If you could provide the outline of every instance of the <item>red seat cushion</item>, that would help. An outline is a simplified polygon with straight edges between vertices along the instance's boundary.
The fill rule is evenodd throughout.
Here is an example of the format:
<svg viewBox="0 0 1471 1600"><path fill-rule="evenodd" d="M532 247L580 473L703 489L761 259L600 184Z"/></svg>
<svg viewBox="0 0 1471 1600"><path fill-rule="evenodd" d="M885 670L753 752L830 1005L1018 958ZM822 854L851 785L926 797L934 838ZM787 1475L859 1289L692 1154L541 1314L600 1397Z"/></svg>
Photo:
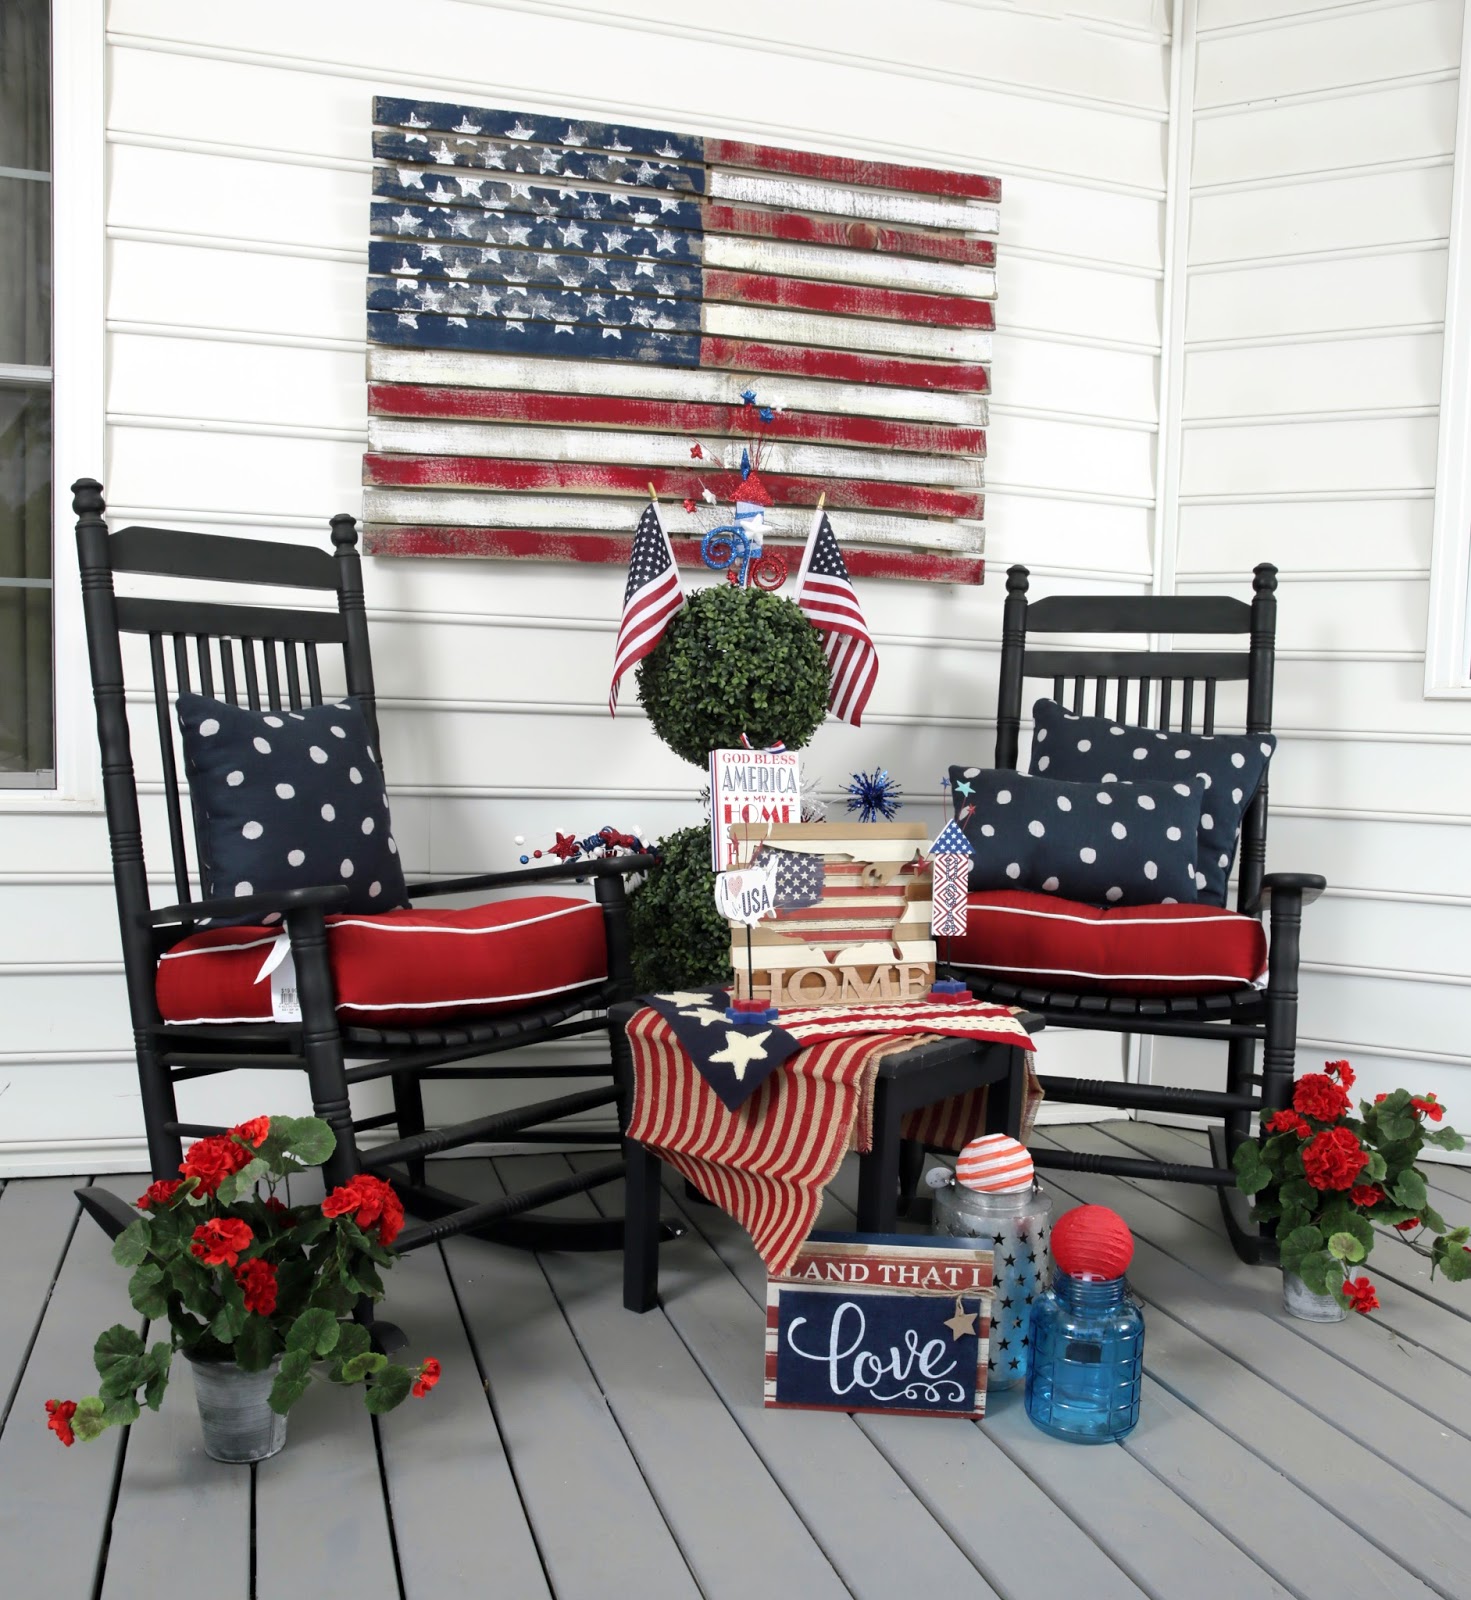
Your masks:
<svg viewBox="0 0 1471 1600"><path fill-rule="evenodd" d="M461 909L402 909L378 914L327 916L329 958L342 1020L371 1026L425 1023L523 1010L607 978L603 915L596 902L566 897L538 896L503 900ZM270 981L258 975L280 929L238 926L196 931L166 953L160 961L155 991L164 1021L222 1023L272 1020Z"/></svg>
<svg viewBox="0 0 1471 1600"><path fill-rule="evenodd" d="M1228 991L1252 984L1266 970L1266 935L1259 920L1204 903L1100 908L1047 895L1015 891L990 891L969 894L966 934L951 940L941 959L991 977L1059 989L1140 996Z"/></svg>

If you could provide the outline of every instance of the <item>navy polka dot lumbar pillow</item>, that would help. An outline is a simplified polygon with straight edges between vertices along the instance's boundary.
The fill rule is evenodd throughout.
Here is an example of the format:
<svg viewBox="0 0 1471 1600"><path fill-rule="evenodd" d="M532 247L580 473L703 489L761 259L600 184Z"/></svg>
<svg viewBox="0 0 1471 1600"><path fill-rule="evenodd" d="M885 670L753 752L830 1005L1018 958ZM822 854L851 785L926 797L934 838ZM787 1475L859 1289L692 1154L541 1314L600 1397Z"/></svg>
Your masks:
<svg viewBox="0 0 1471 1600"><path fill-rule="evenodd" d="M406 905L408 897L392 831L386 792L363 715L349 700L295 711L254 711L193 694L180 694L176 703L191 794L200 831L201 873L206 897L232 897L301 887L344 884L350 893L343 911L384 911Z"/></svg>
<svg viewBox="0 0 1471 1600"><path fill-rule="evenodd" d="M1105 717L1075 714L1051 699L1041 699L1034 706L1034 736L1030 766L1032 773L1063 780L1157 781L1196 777L1203 786L1197 878L1200 901L1223 906L1242 818L1263 781L1276 743L1275 735L1210 735L1161 731L1114 722Z"/></svg>
<svg viewBox="0 0 1471 1600"><path fill-rule="evenodd" d="M1202 788L1198 781L1138 784L1052 781L1007 770L952 766L949 771L956 815L974 851L969 883L971 891L1010 889L1056 894L1059 898L1103 906L1194 902L1197 898L1196 860Z"/></svg>

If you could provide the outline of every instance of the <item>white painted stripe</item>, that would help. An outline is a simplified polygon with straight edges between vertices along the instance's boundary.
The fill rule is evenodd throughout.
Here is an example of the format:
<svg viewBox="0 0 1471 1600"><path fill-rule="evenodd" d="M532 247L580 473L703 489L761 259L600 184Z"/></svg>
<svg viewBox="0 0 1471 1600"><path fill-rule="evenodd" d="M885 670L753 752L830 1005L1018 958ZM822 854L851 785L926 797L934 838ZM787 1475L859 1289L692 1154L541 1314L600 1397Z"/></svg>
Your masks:
<svg viewBox="0 0 1471 1600"><path fill-rule="evenodd" d="M228 943L184 949L176 949L166 952L160 957L160 961L186 959L191 957L221 954L231 954L274 944L280 935L274 932L265 937L238 943Z"/></svg>
<svg viewBox="0 0 1471 1600"><path fill-rule="evenodd" d="M845 250L707 232L704 242L704 264L709 267L843 283L993 299L997 292L995 269L945 262L935 262L864 250Z"/></svg>
<svg viewBox="0 0 1471 1600"><path fill-rule="evenodd" d="M510 494L367 487L363 492L363 518L367 522L609 532L631 535L637 522L637 499ZM984 528L980 522L918 519L873 512L844 511L840 514L844 542L978 554L984 549ZM677 502L662 502L661 509L666 529L673 537L700 537L715 523L711 514L687 514ZM774 536L799 540L810 518L810 509L775 507L766 512L767 531Z"/></svg>
<svg viewBox="0 0 1471 1600"><path fill-rule="evenodd" d="M742 391L755 383L763 401L790 409L984 427L988 420L987 403L981 396L841 383L712 369L667 369L622 362L584 362L446 350L425 351L371 345L368 350L369 381L588 395L611 395L659 400L739 404Z"/></svg>
<svg viewBox="0 0 1471 1600"><path fill-rule="evenodd" d="M369 417L368 446L373 451L442 455L498 457L520 460L692 468L692 475L719 473L723 468L690 461L691 437L699 437L707 453L729 449L731 457L722 470L735 471L745 441L680 434L647 433L636 430L602 432L589 428L550 428L528 425ZM976 458L814 445L766 438L762 440L762 474L786 474L897 482L944 487L979 488L983 482L982 462Z"/></svg>
<svg viewBox="0 0 1471 1600"><path fill-rule="evenodd" d="M714 198L752 203L788 211L818 213L891 223L901 223L973 233L996 234L999 230L999 208L992 203L930 199L889 191L877 191L717 168L711 172L709 194Z"/></svg>
<svg viewBox="0 0 1471 1600"><path fill-rule="evenodd" d="M702 309L702 324L706 334L766 342L783 342L806 347L873 352L890 355L906 355L982 363L992 359L992 334L987 331L829 315L754 306L706 303Z"/></svg>

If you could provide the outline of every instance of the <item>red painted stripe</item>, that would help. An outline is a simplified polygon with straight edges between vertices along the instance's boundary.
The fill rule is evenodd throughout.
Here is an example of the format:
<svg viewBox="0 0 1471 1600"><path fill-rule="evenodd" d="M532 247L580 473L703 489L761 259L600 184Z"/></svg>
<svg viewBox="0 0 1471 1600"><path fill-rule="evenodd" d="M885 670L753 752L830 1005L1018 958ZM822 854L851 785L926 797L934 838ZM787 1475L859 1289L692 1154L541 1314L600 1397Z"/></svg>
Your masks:
<svg viewBox="0 0 1471 1600"><path fill-rule="evenodd" d="M503 491L555 491L644 495L652 482L657 493L676 500L699 492L698 476L689 470L596 463L541 462L474 456L406 455L369 453L364 456L364 483L375 486L489 489ZM765 474L762 479L775 504L814 507L823 494L834 508L888 511L919 516L981 518L984 508L983 494L859 479L851 480ZM714 485L734 500L739 477L722 472Z"/></svg>
<svg viewBox="0 0 1471 1600"><path fill-rule="evenodd" d="M784 174L826 182L999 202L1002 190L1001 180L977 174L902 165L725 140L705 140L705 161L711 165L724 165Z"/></svg>
<svg viewBox="0 0 1471 1600"><path fill-rule="evenodd" d="M922 389L986 393L990 385L988 366L978 364L937 362L782 345L771 345L725 338L705 337L701 339L701 366Z"/></svg>
<svg viewBox="0 0 1471 1600"><path fill-rule="evenodd" d="M997 258L994 241L918 233L868 222L821 218L712 201L704 205L705 231L839 247L873 250L979 266L994 266Z"/></svg>
<svg viewBox="0 0 1471 1600"><path fill-rule="evenodd" d="M770 422L760 422L747 406L662 401L396 384L369 385L370 414L406 417L494 421L617 429L649 429L687 434L745 436L757 430L763 437L870 446L926 454L986 454L986 435L983 429L792 411L778 412Z"/></svg>
<svg viewBox="0 0 1471 1600"><path fill-rule="evenodd" d="M704 277L705 296L710 300L801 309L815 312L890 319L929 325L994 329L994 307L987 301L957 296L901 291L877 287L841 285L818 281L708 269Z"/></svg>
<svg viewBox="0 0 1471 1600"><path fill-rule="evenodd" d="M559 561L627 567L633 536L470 527L370 524L365 529L365 552L375 556L436 556ZM845 546L844 562L854 578L887 578L978 585L984 581L985 562L979 558L921 551L875 550ZM698 540L673 539L675 559L682 568L711 573L700 558ZM791 575L795 575L802 552L800 546L769 543L764 548L785 558Z"/></svg>

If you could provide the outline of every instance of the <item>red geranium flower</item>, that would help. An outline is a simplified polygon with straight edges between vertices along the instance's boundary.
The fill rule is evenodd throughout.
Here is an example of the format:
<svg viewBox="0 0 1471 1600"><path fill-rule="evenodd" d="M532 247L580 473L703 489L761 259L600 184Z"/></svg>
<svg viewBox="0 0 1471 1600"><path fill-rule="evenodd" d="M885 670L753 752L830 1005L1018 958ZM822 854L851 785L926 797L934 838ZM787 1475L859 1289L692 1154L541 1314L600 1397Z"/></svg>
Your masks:
<svg viewBox="0 0 1471 1600"><path fill-rule="evenodd" d="M436 1358L426 1358L419 1368L412 1390L413 1396L423 1398L438 1382L441 1375L441 1364Z"/></svg>
<svg viewBox="0 0 1471 1600"><path fill-rule="evenodd" d="M1344 1089L1326 1074L1308 1074L1298 1080L1294 1088L1293 1105L1298 1112L1325 1122L1332 1122L1349 1110L1349 1098Z"/></svg>
<svg viewBox="0 0 1471 1600"><path fill-rule="evenodd" d="M274 1195L269 1195L264 1202L265 1209L273 1215L285 1215L288 1211L288 1207L278 1198Z"/></svg>
<svg viewBox="0 0 1471 1600"><path fill-rule="evenodd" d="M1418 1115L1422 1113L1437 1122L1443 1119L1444 1109L1438 1102L1434 1094L1427 1097L1411 1097L1411 1106Z"/></svg>
<svg viewBox="0 0 1471 1600"><path fill-rule="evenodd" d="M270 1263L258 1257L234 1268L233 1276L242 1289L246 1311L269 1317L276 1309L278 1290L276 1268Z"/></svg>
<svg viewBox="0 0 1471 1600"><path fill-rule="evenodd" d="M357 1174L348 1183L333 1190L324 1200L322 1206L323 1214L330 1218L351 1214L360 1229L366 1232L377 1222L378 1242L386 1247L396 1238L403 1226L404 1207L389 1183L370 1174Z"/></svg>
<svg viewBox="0 0 1471 1600"><path fill-rule="evenodd" d="M167 1205L184 1182L181 1178L170 1180L159 1180L152 1182L146 1192L135 1201L136 1207L143 1210L153 1209Z"/></svg>
<svg viewBox="0 0 1471 1600"><path fill-rule="evenodd" d="M1347 1060L1339 1060L1326 1063L1325 1069L1328 1074L1337 1078L1345 1090L1351 1089L1356 1081L1356 1075Z"/></svg>
<svg viewBox="0 0 1471 1600"><path fill-rule="evenodd" d="M1345 1127L1335 1127L1320 1132L1306 1144L1303 1150L1304 1173L1309 1183L1318 1190L1346 1190L1351 1188L1370 1158L1352 1131Z"/></svg>
<svg viewBox="0 0 1471 1600"><path fill-rule="evenodd" d="M258 1116L228 1130L232 1136L253 1147L259 1147L270 1134L270 1118L266 1116Z"/></svg>
<svg viewBox="0 0 1471 1600"><path fill-rule="evenodd" d="M212 1219L196 1228L192 1236L191 1253L206 1266L236 1266L240 1253L249 1247L254 1237L252 1230L245 1222L235 1218L226 1217Z"/></svg>
<svg viewBox="0 0 1471 1600"><path fill-rule="evenodd" d="M78 1407L75 1401L50 1399L45 1402L45 1408L48 1414L47 1427L56 1434L62 1444L69 1448L75 1441L75 1435L70 1422Z"/></svg>
<svg viewBox="0 0 1471 1600"><path fill-rule="evenodd" d="M1394 1228L1399 1231L1406 1232L1419 1227L1421 1224L1421 1219L1417 1216L1393 1224Z"/></svg>
<svg viewBox="0 0 1471 1600"><path fill-rule="evenodd" d="M1276 1111L1265 1123L1268 1130L1275 1133L1290 1131L1295 1132L1300 1139L1308 1139L1311 1135L1311 1128L1297 1112L1290 1109Z"/></svg>
<svg viewBox="0 0 1471 1600"><path fill-rule="evenodd" d="M1363 1314L1379 1308L1380 1304L1374 1287L1367 1277L1361 1276L1356 1279L1346 1280L1344 1284L1344 1292L1348 1296L1351 1310Z"/></svg>
<svg viewBox="0 0 1471 1600"><path fill-rule="evenodd" d="M1353 1186L1349 1195L1350 1202L1357 1206L1367 1208L1377 1204L1385 1197L1383 1189L1374 1184Z"/></svg>
<svg viewBox="0 0 1471 1600"><path fill-rule="evenodd" d="M1375 1096L1374 1104L1380 1104L1388 1098L1387 1093L1381 1092Z"/></svg>
<svg viewBox="0 0 1471 1600"><path fill-rule="evenodd" d="M179 1169L184 1176L197 1179L200 1194L213 1195L225 1178L238 1172L251 1160L251 1152L226 1134L202 1138L191 1147Z"/></svg>

